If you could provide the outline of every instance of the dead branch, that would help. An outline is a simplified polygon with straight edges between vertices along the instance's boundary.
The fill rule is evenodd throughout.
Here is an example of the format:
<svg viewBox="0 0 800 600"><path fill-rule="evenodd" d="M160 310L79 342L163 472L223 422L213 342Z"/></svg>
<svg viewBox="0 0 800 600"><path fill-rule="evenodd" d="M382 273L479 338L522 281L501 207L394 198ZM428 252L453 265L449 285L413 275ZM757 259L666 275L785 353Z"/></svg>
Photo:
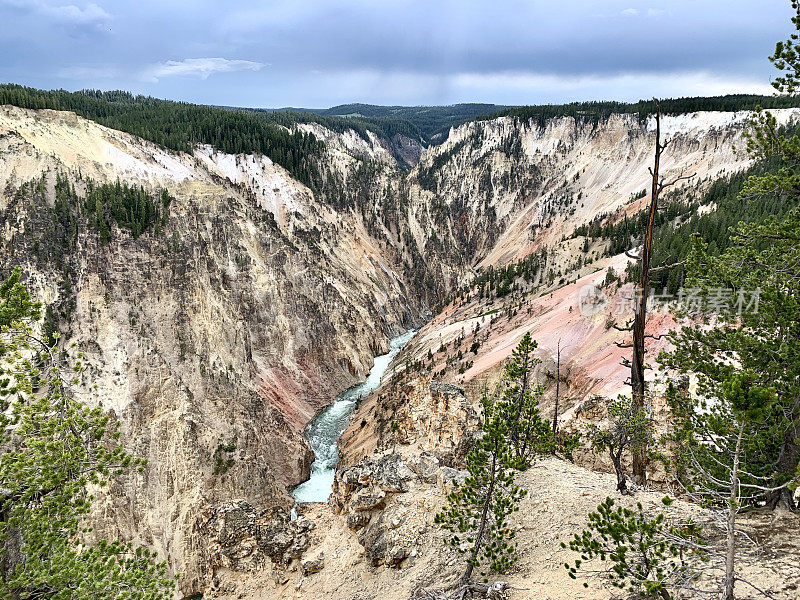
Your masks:
<svg viewBox="0 0 800 600"><path fill-rule="evenodd" d="M632 260L641 261L641 257L633 254L628 250L626 250L625 253L626 256Z"/></svg>
<svg viewBox="0 0 800 600"><path fill-rule="evenodd" d="M659 273L663 271L669 270L676 267L684 265L686 263L686 259L678 262L667 265L663 265L659 267L651 268L650 270L650 274L654 274Z"/></svg>
<svg viewBox="0 0 800 600"><path fill-rule="evenodd" d="M672 186L681 181L690 179L694 177L694 173L690 175L681 175L670 181L661 180L658 185L658 191L660 192Z"/></svg>
<svg viewBox="0 0 800 600"><path fill-rule="evenodd" d="M619 331L623 332L627 332L632 330L632 320L628 320L624 326L620 326L615 323L612 324L611 327Z"/></svg>

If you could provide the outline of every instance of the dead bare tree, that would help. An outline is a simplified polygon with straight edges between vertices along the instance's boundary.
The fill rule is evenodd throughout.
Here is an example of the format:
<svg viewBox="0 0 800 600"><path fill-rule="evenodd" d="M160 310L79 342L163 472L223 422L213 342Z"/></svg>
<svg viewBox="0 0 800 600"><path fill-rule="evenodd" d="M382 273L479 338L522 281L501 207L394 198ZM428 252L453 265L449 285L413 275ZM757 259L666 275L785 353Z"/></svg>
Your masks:
<svg viewBox="0 0 800 600"><path fill-rule="evenodd" d="M743 575L743 567L757 563L761 552L757 536L750 535L739 518L741 511L765 503L771 494L794 482L788 481L776 487L773 483L771 469L763 467L758 458L758 450L769 436L771 417L767 408L774 399L774 389L756 383L752 373L738 372L704 396L695 397L672 390L666 395L678 426L669 438L677 442L671 465L679 475L675 480L682 489L684 495L698 505L704 506L707 524L704 528L708 533L722 532L717 541L709 540L704 547L707 559L704 569L711 576L712 588L699 589L700 581L693 584L692 592L715 595L721 600L735 600L734 588L738 581L769 598L773 597L768 590L760 589Z"/></svg>
<svg viewBox="0 0 800 600"><path fill-rule="evenodd" d="M639 263L639 278L635 286L633 295L634 309L633 319L623 328L615 326L618 330L632 331L632 344L617 344L621 347L633 349L631 361L623 360L623 364L631 369L630 384L632 388L632 397L635 407L639 410L646 410L645 353L645 339L656 337L645 334L647 318L647 304L650 291L650 274L676 266L677 264L651 269L653 236L660 193L680 181L692 177L680 175L669 182L659 177L661 156L670 141L661 142L660 117L660 107L655 99L655 151L653 167L649 169L651 176L651 194L647 225L642 243L641 254L637 256L629 251L625 251L628 257ZM640 485L646 484L647 448L645 444L633 452L632 468L634 481Z"/></svg>

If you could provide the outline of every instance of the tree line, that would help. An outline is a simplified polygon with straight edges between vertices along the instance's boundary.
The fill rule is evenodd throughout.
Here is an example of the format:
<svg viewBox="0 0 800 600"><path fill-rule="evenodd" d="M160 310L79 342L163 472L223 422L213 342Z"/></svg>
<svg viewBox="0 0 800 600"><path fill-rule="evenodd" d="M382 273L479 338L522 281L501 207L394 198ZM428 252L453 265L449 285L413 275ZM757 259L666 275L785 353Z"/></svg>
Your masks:
<svg viewBox="0 0 800 600"><path fill-rule="evenodd" d="M321 154L324 143L311 134L286 129L298 121L291 115L276 116L272 114L238 109L231 109L158 99L121 91L86 90L77 92L58 90L47 91L13 84L2 84L0 88L0 103L32 109L49 109L70 111L106 126L132 134L173 150L192 153L195 144L210 144L222 152L233 153L256 153L264 155L285 168L299 181L313 188L319 183L320 174L315 159Z"/></svg>
<svg viewBox="0 0 800 600"><path fill-rule="evenodd" d="M557 105L553 104L516 107L483 118L488 119L500 116L510 116L525 121L532 121L541 127L550 119L562 117L573 117L577 122L596 123L606 120L613 114L634 114L642 122L654 114L652 100L640 100L634 103L614 101L596 101L576 102ZM794 108L800 106L800 99L794 96L768 96L748 94L730 94L716 97L688 97L658 100L663 114L682 114L703 111L749 111L761 107L767 109Z"/></svg>

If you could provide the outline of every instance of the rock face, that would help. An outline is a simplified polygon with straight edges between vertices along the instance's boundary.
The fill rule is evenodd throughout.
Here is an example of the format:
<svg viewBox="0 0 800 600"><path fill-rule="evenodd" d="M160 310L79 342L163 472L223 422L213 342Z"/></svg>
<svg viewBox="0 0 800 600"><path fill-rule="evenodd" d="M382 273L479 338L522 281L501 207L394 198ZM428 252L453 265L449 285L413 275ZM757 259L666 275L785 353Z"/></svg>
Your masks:
<svg viewBox="0 0 800 600"><path fill-rule="evenodd" d="M401 385L389 385L380 393L372 395L361 404L352 417L350 425L341 438L340 446L343 464L349 464L369 455L376 450L412 446L417 454L435 459L437 464L451 465L460 461L466 453L473 435L479 427L479 415L468 401L463 389L457 386L433 380L430 374L424 374Z"/></svg>
<svg viewBox="0 0 800 600"><path fill-rule="evenodd" d="M571 117L550 119L542 123L509 117L467 123L452 130L446 142L427 150L408 178L406 187L408 221L418 247L425 253L438 281L450 286L459 283L475 266L506 265L545 245L551 245L599 215L612 214L624 207L641 207L646 198L633 206L635 195L647 186L654 142L654 121L639 122L637 115L613 115L601 121L577 121ZM749 113L706 112L662 117L662 135L672 140L662 158L661 171L668 179L677 175L694 175L694 185L741 169L750 163L746 153L734 153L734 145L742 146L741 135ZM782 124L800 114L798 108L774 111Z"/></svg>
<svg viewBox="0 0 800 600"><path fill-rule="evenodd" d="M404 455L389 453L375 454L356 464L337 471L330 500L330 504L334 512L343 516L348 528L356 532L358 543L363 547L366 560L372 566L386 565L397 568L415 552L414 548L419 546L418 539L425 531L425 527L420 527L418 522L408 522L407 518L409 502L413 503L413 494L423 486L433 484L446 489L454 477L463 478L464 474L454 469L440 466L438 459L427 453L417 454L415 450Z"/></svg>
<svg viewBox="0 0 800 600"><path fill-rule="evenodd" d="M468 401L463 389L454 385L431 380L430 376L423 376L411 382L404 391L409 399L402 404L396 415L398 436L398 443L406 445L414 443L421 452L430 453L444 460L458 461L464 454L472 433L478 429L479 425L478 415Z"/></svg>
<svg viewBox="0 0 800 600"><path fill-rule="evenodd" d="M122 535L155 548L181 576L179 587L186 596L203 592L202 545L195 528L198 515L207 507L242 498L253 507L289 506L287 490L307 477L311 456L301 429L336 393L366 376L375 354L389 350L386 340L420 322L420 308L406 297L407 284L388 241L375 239L354 215L336 212L265 157L227 155L199 147L194 156L173 153L67 113L1 107L0 112L0 173L5 185L0 200L1 264L22 266L33 292L51 308L52 320L61 331L64 351L74 359L81 351L86 368L76 392L88 402L100 404L120 421L126 448L149 461L144 473L128 475L95 503L93 519L97 536ZM89 224L81 199L89 177L97 184L122 180L156 193L165 188L173 197L163 223L136 238L114 227L105 245ZM54 206L56 173L68 179L76 194L59 213ZM359 161L341 150L335 163L344 169ZM30 179L38 182L19 191Z"/></svg>
<svg viewBox="0 0 800 600"><path fill-rule="evenodd" d="M311 544L311 536L316 524L312 521L304 518L291 520L288 512L279 508L258 511L246 501L238 500L205 509L197 520L195 532L202 543L199 549L204 592L214 594L225 593L225 586L216 575L218 571L233 571L241 573L270 573L276 581L283 580L288 566L294 561L300 561ZM305 575L322 569L322 557L302 562L301 567Z"/></svg>

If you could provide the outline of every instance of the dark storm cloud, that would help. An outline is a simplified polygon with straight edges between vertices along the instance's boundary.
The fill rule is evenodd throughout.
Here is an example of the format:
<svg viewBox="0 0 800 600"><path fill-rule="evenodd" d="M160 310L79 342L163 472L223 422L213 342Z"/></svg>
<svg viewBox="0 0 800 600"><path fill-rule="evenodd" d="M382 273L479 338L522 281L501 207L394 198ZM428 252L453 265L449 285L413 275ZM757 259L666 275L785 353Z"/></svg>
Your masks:
<svg viewBox="0 0 800 600"><path fill-rule="evenodd" d="M290 105L325 105L353 101L388 103L443 103L466 101L525 103L596 97L630 99L646 96L768 90L772 69L766 58L776 42L789 34L791 10L786 0L568 1L354 1L296 0L275 2L143 0L138 2L63 0L0 0L0 79L49 88L123 88L154 95L214 103L267 106Z"/></svg>

